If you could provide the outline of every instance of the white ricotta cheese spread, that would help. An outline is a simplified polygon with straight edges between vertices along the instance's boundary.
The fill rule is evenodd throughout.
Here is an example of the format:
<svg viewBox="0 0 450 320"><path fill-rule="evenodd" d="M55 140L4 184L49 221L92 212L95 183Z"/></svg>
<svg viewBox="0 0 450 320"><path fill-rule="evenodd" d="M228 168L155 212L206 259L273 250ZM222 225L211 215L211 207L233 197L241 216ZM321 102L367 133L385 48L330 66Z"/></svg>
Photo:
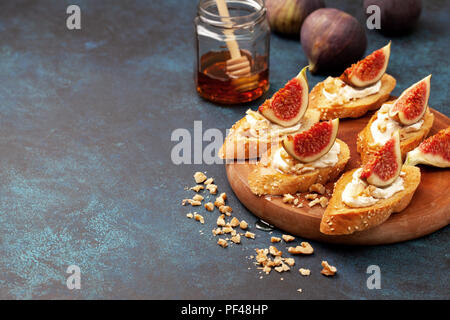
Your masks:
<svg viewBox="0 0 450 320"><path fill-rule="evenodd" d="M373 121L370 127L371 134L375 143L378 144L383 145L391 138L393 133L397 130L403 129L404 128L408 131L419 131L424 122L423 118L414 124L408 126L404 126L393 119L389 115L389 111L393 104L384 104L380 109L377 114L377 119Z"/></svg>
<svg viewBox="0 0 450 320"><path fill-rule="evenodd" d="M404 179L400 176L390 185L384 188L375 187L371 190L370 195L361 194L369 185L364 181L360 179L360 176L362 169L360 168L353 173L353 178L351 182L347 184L342 194L342 201L347 205L351 207L364 207L371 206L375 204L381 199L386 199L392 197L396 193L400 191L404 190Z"/></svg>
<svg viewBox="0 0 450 320"><path fill-rule="evenodd" d="M327 100L336 102L340 104L356 99L363 98L375 94L379 92L381 88L381 80L370 86L363 88L356 88L344 83L343 81L337 78L332 78L328 77L325 81L334 81L334 87L338 88L336 92L332 93L326 90L326 86L322 89L323 94Z"/></svg>

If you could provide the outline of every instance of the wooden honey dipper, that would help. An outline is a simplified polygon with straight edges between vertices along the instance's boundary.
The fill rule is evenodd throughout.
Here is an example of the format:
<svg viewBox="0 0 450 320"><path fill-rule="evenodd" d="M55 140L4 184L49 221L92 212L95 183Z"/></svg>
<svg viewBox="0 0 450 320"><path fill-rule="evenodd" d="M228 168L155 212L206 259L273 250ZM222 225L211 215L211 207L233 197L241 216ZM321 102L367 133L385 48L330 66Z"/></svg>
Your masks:
<svg viewBox="0 0 450 320"><path fill-rule="evenodd" d="M233 82L236 86L236 90L241 91L247 91L255 88L258 84L258 75L252 76L251 73L251 66L247 56L242 56L237 42L232 29L225 29L224 34L230 38L226 40L226 44L230 53L231 59L226 61L226 72L231 77ZM229 23L229 12L225 0L216 0L217 8L223 22Z"/></svg>

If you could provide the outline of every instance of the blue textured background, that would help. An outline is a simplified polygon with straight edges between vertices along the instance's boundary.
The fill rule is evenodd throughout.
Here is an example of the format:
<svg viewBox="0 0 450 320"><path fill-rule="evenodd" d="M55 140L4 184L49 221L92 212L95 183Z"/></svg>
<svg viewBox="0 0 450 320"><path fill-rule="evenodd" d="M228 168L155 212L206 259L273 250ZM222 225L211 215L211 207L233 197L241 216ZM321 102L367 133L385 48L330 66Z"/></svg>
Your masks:
<svg viewBox="0 0 450 320"><path fill-rule="evenodd" d="M336 246L311 242L317 252L312 256L299 258L293 272L280 274L273 272L262 279L248 256L254 253L254 248L268 247L270 234L258 231L255 241L243 241L243 245L220 249L210 233L217 215L200 210L206 218L205 226L185 218L190 208L180 206L180 200L193 194L182 189L193 184L192 173L200 169L215 178L221 192L227 192L237 217L249 221L252 229L256 220L234 197L228 185L223 165L173 165L170 160L171 132L176 128L193 129L193 120L203 120L203 129L218 128L224 132L250 107L256 108L263 100L237 107L216 106L197 97L193 83L194 39L193 19L196 13L196 1L17 1L7 0L0 4L0 299L163 298L272 299L347 298L360 299L425 298L448 299L450 258L448 249L449 227L417 240L388 246L366 247ZM433 73L430 105L448 116L449 48L449 1L427 1L417 30L409 36L393 38L391 62L388 71L397 78L396 94L428 74ZM273 35L271 45L271 89L265 97L270 96L307 63L299 42ZM77 3L82 9L82 31L66 30L66 6ZM366 267L372 264L380 265L382 273L382 290L366 289ZM82 290L69 291L66 287L66 268L72 264L80 265ZM354 15L363 22L362 1L328 1L328 5L340 8ZM368 31L368 53L384 45L389 40L375 31ZM339 269L338 277L328 279L319 274L321 259L327 260ZM311 277L301 277L297 271L300 266L311 268ZM311 76L311 87L325 76Z"/></svg>

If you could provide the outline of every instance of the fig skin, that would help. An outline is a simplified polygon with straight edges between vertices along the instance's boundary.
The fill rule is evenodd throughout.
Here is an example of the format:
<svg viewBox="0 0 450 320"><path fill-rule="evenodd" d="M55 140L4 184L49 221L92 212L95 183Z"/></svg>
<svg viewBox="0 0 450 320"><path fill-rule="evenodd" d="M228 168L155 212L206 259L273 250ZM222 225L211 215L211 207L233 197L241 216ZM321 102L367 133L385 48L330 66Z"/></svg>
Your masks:
<svg viewBox="0 0 450 320"><path fill-rule="evenodd" d="M400 147L400 142L399 131L396 131L393 135L391 139L380 149L377 152L371 159L369 162L364 165L360 178L366 180L368 183L377 187L385 187L391 185L399 175L401 171L402 165L402 161ZM380 170L380 166L388 165L389 167L390 162L388 161L396 162L395 172L390 172L391 176L386 181L375 172L377 169ZM385 160L389 154L391 147L394 152L394 159ZM386 173L386 168L382 166L380 174Z"/></svg>
<svg viewBox="0 0 450 320"><path fill-rule="evenodd" d="M422 118L426 111L430 94L430 85L431 73L430 75L417 82L402 92L400 96L394 103L389 112L389 116L398 122L404 125L411 125L417 122ZM417 107L417 102L422 102L421 108L422 108L421 112L414 118L408 118L407 111L411 106L411 102L413 107ZM423 101L417 101L415 97L414 93L416 89L421 89L417 87L423 85L425 86L425 91L424 95L419 95L423 97ZM406 106L406 110L402 108Z"/></svg>
<svg viewBox="0 0 450 320"><path fill-rule="evenodd" d="M301 43L310 65L310 71L313 73L341 73L344 69L360 59L366 50L367 42L367 38L363 26L352 16L340 10L332 8L323 8L315 11L308 16L304 22L301 31Z"/></svg>
<svg viewBox="0 0 450 320"><path fill-rule="evenodd" d="M266 0L266 5L269 23L272 31L292 37L298 37L300 32L301 26L308 15L317 9L326 7L323 0Z"/></svg>
<svg viewBox="0 0 450 320"><path fill-rule="evenodd" d="M339 124L339 118L337 118L326 122L319 122L315 124L310 128L308 130L299 132L296 134L291 135L287 135L282 141L282 145L286 152L291 156L297 160L303 163L313 162L329 152L335 142L338 130ZM331 126L331 131L330 138L327 144L322 146L322 149L313 154L305 155L301 155L297 154L296 150L295 141L298 137L310 145L314 145L315 139L320 139L320 135L317 135L317 129L325 129L323 125L327 125Z"/></svg>
<svg viewBox="0 0 450 320"><path fill-rule="evenodd" d="M410 165L424 164L444 168L450 168L450 126L445 129L440 130L438 133L430 137L425 140L416 148L408 153L406 159L405 164Z"/></svg>
<svg viewBox="0 0 450 320"><path fill-rule="evenodd" d="M420 17L422 9L422 0L364 0L364 10L368 17L372 14L367 14L367 7L371 5L376 5L380 7L381 28L379 31L386 34L404 34L410 32L416 24Z"/></svg>

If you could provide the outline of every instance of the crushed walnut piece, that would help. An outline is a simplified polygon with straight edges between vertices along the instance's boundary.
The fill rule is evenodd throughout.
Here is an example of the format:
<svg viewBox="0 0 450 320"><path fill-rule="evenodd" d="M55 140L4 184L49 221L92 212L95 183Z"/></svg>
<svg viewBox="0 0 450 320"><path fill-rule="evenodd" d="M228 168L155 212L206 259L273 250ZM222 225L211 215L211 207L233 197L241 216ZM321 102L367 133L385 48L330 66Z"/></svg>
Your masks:
<svg viewBox="0 0 450 320"><path fill-rule="evenodd" d="M307 242L301 242L301 246L291 247L288 248L288 252L292 254L312 254L314 251L311 245Z"/></svg>
<svg viewBox="0 0 450 320"><path fill-rule="evenodd" d="M309 187L309 191L312 192L316 192L320 194L324 194L326 189L325 188L322 184L318 183L314 184Z"/></svg>
<svg viewBox="0 0 450 320"><path fill-rule="evenodd" d="M291 266L291 267L295 265L295 259L293 258L285 258L284 261L287 265Z"/></svg>
<svg viewBox="0 0 450 320"><path fill-rule="evenodd" d="M204 185L208 185L213 183L214 181L214 179L212 178L208 178L205 182L204 180Z"/></svg>
<svg viewBox="0 0 450 320"><path fill-rule="evenodd" d="M196 194L192 199L195 201L199 201L201 202L204 198L204 197L198 194Z"/></svg>
<svg viewBox="0 0 450 320"><path fill-rule="evenodd" d="M304 276L309 276L311 272L310 271L309 269L301 268L300 267L299 272L300 274Z"/></svg>
<svg viewBox="0 0 450 320"><path fill-rule="evenodd" d="M296 237L294 237L290 235L283 234L282 237L282 239L286 242L290 242L296 239L294 238Z"/></svg>
<svg viewBox="0 0 450 320"><path fill-rule="evenodd" d="M223 214L221 215L217 218L217 226L222 227L226 226L225 225L225 217Z"/></svg>
<svg viewBox="0 0 450 320"><path fill-rule="evenodd" d="M320 203L320 199L317 198L317 199L310 201L308 204L309 207L313 207L315 205Z"/></svg>
<svg viewBox="0 0 450 320"><path fill-rule="evenodd" d="M255 234L251 232L248 231L243 235L247 238L255 239Z"/></svg>
<svg viewBox="0 0 450 320"><path fill-rule="evenodd" d="M290 194L284 194L282 200L283 203L293 203L293 202L295 199L295 197Z"/></svg>
<svg viewBox="0 0 450 320"><path fill-rule="evenodd" d="M202 224L204 224L204 217L201 215L195 212L194 214L194 218L197 222L198 221Z"/></svg>
<svg viewBox="0 0 450 320"><path fill-rule="evenodd" d="M246 230L248 228L248 224L245 220L241 220L240 224L239 225L242 230Z"/></svg>
<svg viewBox="0 0 450 320"><path fill-rule="evenodd" d="M231 227L234 227L232 228L239 226L240 224L239 220L235 217L233 217L230 222Z"/></svg>
<svg viewBox="0 0 450 320"><path fill-rule="evenodd" d="M291 268L287 265L283 263L282 262L281 266L276 267L274 268L277 272L281 273L282 272L289 271L290 269Z"/></svg>
<svg viewBox="0 0 450 320"><path fill-rule="evenodd" d="M215 236L224 234L223 230L222 229L218 227L218 228L212 230L213 235Z"/></svg>
<svg viewBox="0 0 450 320"><path fill-rule="evenodd" d="M312 194L309 194L305 195L305 199L310 200L315 200L318 196L318 194L314 194L316 193Z"/></svg>
<svg viewBox="0 0 450 320"><path fill-rule="evenodd" d="M322 265L323 269L320 273L326 276L334 276L337 271L336 267L329 265L327 261L322 261L321 265Z"/></svg>
<svg viewBox="0 0 450 320"><path fill-rule="evenodd" d="M224 248L225 248L229 245L228 244L227 240L220 238L219 238L217 242L217 244L223 247Z"/></svg>
<svg viewBox="0 0 450 320"><path fill-rule="evenodd" d="M204 182L207 178L205 174L201 172L197 172L194 174L194 178L196 183L200 183Z"/></svg>
<svg viewBox="0 0 450 320"><path fill-rule="evenodd" d="M217 185L213 184L209 184L205 186L207 187L206 188L210 193L211 194L217 194L217 189L218 189Z"/></svg>
<svg viewBox="0 0 450 320"><path fill-rule="evenodd" d="M277 243L281 241L281 238L277 237L271 237L271 242L273 243Z"/></svg>
<svg viewBox="0 0 450 320"><path fill-rule="evenodd" d="M370 185L368 186L362 190L360 194L358 195L363 196L369 197L372 196L373 191L375 191L376 187L372 185Z"/></svg>
<svg viewBox="0 0 450 320"><path fill-rule="evenodd" d="M207 209L205 210L212 211L214 210L214 204L210 202L207 203L203 206Z"/></svg>
<svg viewBox="0 0 450 320"><path fill-rule="evenodd" d="M224 215L222 215L218 217L217 220L217 226L222 227L226 225L224 217Z"/></svg>
<svg viewBox="0 0 450 320"><path fill-rule="evenodd" d="M196 185L198 186L191 187L190 190L192 190L196 192L200 192L199 191L204 189L204 186L200 185Z"/></svg>
<svg viewBox="0 0 450 320"><path fill-rule="evenodd" d="M276 247L272 246L270 246L269 249L269 253L274 256L280 256L282 255L282 251L278 250Z"/></svg>
<svg viewBox="0 0 450 320"><path fill-rule="evenodd" d="M270 267L266 265L266 266L263 267L262 270L264 272L267 274L269 274L271 270L271 267Z"/></svg>
<svg viewBox="0 0 450 320"><path fill-rule="evenodd" d="M222 229L224 233L233 233L231 232L236 231L230 226L224 226Z"/></svg>
<svg viewBox="0 0 450 320"><path fill-rule="evenodd" d="M219 209L220 212L228 216L230 216L233 211L231 207L229 206L220 206Z"/></svg>
<svg viewBox="0 0 450 320"><path fill-rule="evenodd" d="M254 250L258 253L257 254L255 258L255 259L258 264L265 264L265 261L266 263L268 259L267 254L269 253L268 250L269 249L256 249Z"/></svg>
<svg viewBox="0 0 450 320"><path fill-rule="evenodd" d="M221 197L217 197L214 203L214 204L217 208L221 208L220 207L225 205L225 200Z"/></svg>
<svg viewBox="0 0 450 320"><path fill-rule="evenodd" d="M227 194L225 193L221 193L219 197L223 199L224 201L227 200Z"/></svg>
<svg viewBox="0 0 450 320"><path fill-rule="evenodd" d="M323 209L324 208L328 206L329 199L323 196L319 199L319 202Z"/></svg>
<svg viewBox="0 0 450 320"><path fill-rule="evenodd" d="M378 130L382 133L386 132L387 126L385 123L379 123L378 126Z"/></svg>
<svg viewBox="0 0 450 320"><path fill-rule="evenodd" d="M240 244L241 240L240 236L241 235L237 234L231 237L231 241L236 244Z"/></svg>
<svg viewBox="0 0 450 320"><path fill-rule="evenodd" d="M182 205L185 206L187 202L188 203L193 206L199 206L201 205L201 201L199 201L191 199L183 199L182 201Z"/></svg>
<svg viewBox="0 0 450 320"><path fill-rule="evenodd" d="M192 219L193 218L193 214L192 213L188 213L187 212L186 217Z"/></svg>

